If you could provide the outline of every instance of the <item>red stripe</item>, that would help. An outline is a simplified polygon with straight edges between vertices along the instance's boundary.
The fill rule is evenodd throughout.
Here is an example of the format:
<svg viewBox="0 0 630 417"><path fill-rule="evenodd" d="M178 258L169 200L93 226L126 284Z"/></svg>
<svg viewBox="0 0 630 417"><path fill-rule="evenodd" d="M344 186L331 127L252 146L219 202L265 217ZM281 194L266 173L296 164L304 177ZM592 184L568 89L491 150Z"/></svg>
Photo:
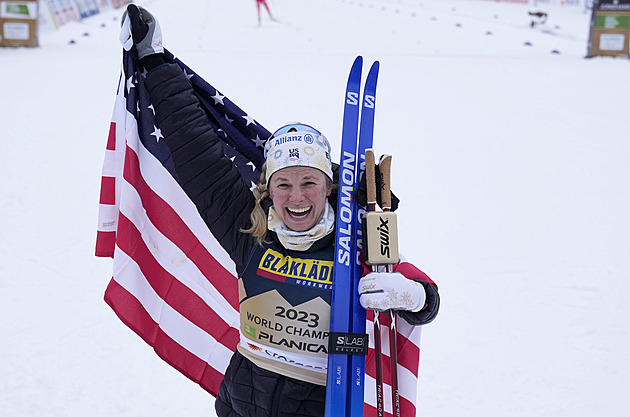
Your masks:
<svg viewBox="0 0 630 417"><path fill-rule="evenodd" d="M112 121L110 125L110 126L107 143L106 148L108 150L114 151L116 148L116 133L115 135L116 129L116 123Z"/></svg>
<svg viewBox="0 0 630 417"><path fill-rule="evenodd" d="M179 281L160 265L142 239L141 233L129 219L121 214L119 218L118 235L118 247L138 264L145 278L161 299L187 319L205 331L230 350L234 351L239 341L239 333L237 329L230 326L196 293Z"/></svg>
<svg viewBox="0 0 630 417"><path fill-rule="evenodd" d="M97 231L96 247L95 252L96 257L113 257L114 253L116 238L116 232L112 231L111 232L101 231Z"/></svg>
<svg viewBox="0 0 630 417"><path fill-rule="evenodd" d="M100 199L99 204L114 205L115 203L115 189L116 177L102 176L101 183Z"/></svg>
<svg viewBox="0 0 630 417"><path fill-rule="evenodd" d="M136 298L112 278L105 292L105 300L123 322L144 340L149 345L153 346L157 332L158 325L150 316L146 311L142 305Z"/></svg>
<svg viewBox="0 0 630 417"><path fill-rule="evenodd" d="M140 196L143 205L150 220L156 228L184 252L199 269L202 273L224 297L234 309L238 311L238 292L236 278L219 263L212 256L188 227L175 210L149 187L140 173L138 157L132 149L127 147L123 176L136 190Z"/></svg>
<svg viewBox="0 0 630 417"><path fill-rule="evenodd" d="M198 384L212 395L217 397L220 384L224 377L223 373L217 370L201 359L191 353L158 328L158 332L154 348L157 354L164 360L176 369L177 369L190 379Z"/></svg>
<svg viewBox="0 0 630 417"><path fill-rule="evenodd" d="M147 343L152 346L158 355L169 364L192 380L198 383L213 396L217 396L219 385L223 378L223 374L179 345L161 330L158 325L150 316L139 301L112 278L105 293L105 300L121 320Z"/></svg>

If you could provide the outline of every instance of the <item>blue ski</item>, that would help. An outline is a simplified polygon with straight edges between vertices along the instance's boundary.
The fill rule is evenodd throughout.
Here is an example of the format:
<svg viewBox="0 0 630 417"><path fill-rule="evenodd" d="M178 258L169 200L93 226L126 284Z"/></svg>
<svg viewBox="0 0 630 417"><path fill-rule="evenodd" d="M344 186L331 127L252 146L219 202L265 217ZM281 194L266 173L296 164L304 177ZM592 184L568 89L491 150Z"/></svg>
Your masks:
<svg viewBox="0 0 630 417"><path fill-rule="evenodd" d="M335 236L335 255L333 271L333 281L330 332L348 333L350 329L350 304L348 299L352 286L351 277L354 258L352 251L352 232L353 224L355 175L357 162L356 157L359 115L360 110L359 103L363 59L360 55L355 60L352 66L348 80L345 99L343 122L337 210ZM347 402L349 374L348 376L349 358L347 354L328 352L327 383L325 410L325 417L345 417ZM332 333L328 338L333 338Z"/></svg>
<svg viewBox="0 0 630 417"><path fill-rule="evenodd" d="M360 119L360 129L357 153L358 159L355 189L358 189L361 176L365 171L365 150L372 148L375 110L376 90L379 67L379 62L375 60L368 73L364 88ZM366 333L366 312L359 303L358 284L363 272L359 255L363 248L362 229L362 218L366 211L365 207L355 204L354 217L354 233L355 262L352 274L353 280L351 294L351 332L357 334ZM348 408L348 416L355 417L362 417L364 410L364 400L365 356L359 355L351 355L350 360L351 375Z"/></svg>
<svg viewBox="0 0 630 417"><path fill-rule="evenodd" d="M343 122L335 244L335 262L333 272L333 284L330 333L331 345L328 360L327 387L325 417L362 417L364 408L365 355L355 353L362 348L367 352L367 337L361 338L366 332L366 311L360 306L357 287L363 271L358 257L362 248L361 219L366 209L356 204L354 195L359 183L361 174L365 169L365 149L372 148L376 86L379 66L378 61L373 63L367 77L362 99L360 102L361 76L363 60L359 55L351 68L346 91Z"/></svg>

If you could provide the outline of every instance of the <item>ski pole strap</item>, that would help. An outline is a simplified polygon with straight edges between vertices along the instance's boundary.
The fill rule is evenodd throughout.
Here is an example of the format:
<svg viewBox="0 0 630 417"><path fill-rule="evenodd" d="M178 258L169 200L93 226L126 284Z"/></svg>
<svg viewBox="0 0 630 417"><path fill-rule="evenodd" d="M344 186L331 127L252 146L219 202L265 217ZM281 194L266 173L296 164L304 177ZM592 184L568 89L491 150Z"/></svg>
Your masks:
<svg viewBox="0 0 630 417"><path fill-rule="evenodd" d="M329 354L361 355L366 356L368 353L368 335L365 333L355 333L329 332Z"/></svg>

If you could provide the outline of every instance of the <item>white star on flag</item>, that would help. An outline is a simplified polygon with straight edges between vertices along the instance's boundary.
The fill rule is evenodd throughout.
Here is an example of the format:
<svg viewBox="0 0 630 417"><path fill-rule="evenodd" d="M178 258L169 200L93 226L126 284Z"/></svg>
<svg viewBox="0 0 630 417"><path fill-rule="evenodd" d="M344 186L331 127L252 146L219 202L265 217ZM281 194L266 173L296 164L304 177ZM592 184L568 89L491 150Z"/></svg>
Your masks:
<svg viewBox="0 0 630 417"><path fill-rule="evenodd" d="M255 144L258 148L259 147L263 148L266 141L261 139L260 138L257 134L256 137L256 138L251 140L255 143Z"/></svg>
<svg viewBox="0 0 630 417"><path fill-rule="evenodd" d="M223 98L224 100L225 96L221 95L217 89L216 94L211 98L215 101L215 105L221 103L219 104L224 105Z"/></svg>
<svg viewBox="0 0 630 417"><path fill-rule="evenodd" d="M149 135L155 136L156 138L156 142L159 142L159 139L162 138L163 138L163 136L160 129L156 126L154 124L154 131Z"/></svg>
<svg viewBox="0 0 630 417"><path fill-rule="evenodd" d="M246 114L246 115L241 117L246 120L246 126L248 126L253 123L254 124L256 124L253 117L250 116Z"/></svg>
<svg viewBox="0 0 630 417"><path fill-rule="evenodd" d="M127 79L127 92L128 94L131 90L131 88L135 87L134 83L133 82L133 75Z"/></svg>

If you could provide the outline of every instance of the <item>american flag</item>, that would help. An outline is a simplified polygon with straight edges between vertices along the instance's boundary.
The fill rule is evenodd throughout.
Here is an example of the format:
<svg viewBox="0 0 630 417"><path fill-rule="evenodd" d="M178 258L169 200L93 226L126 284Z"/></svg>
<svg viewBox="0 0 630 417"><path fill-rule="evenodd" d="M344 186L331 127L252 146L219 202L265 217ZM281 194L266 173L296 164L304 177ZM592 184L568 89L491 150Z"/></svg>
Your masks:
<svg viewBox="0 0 630 417"><path fill-rule="evenodd" d="M230 359L239 341L239 322L237 280L234 264L210 232L194 205L181 187L168 148L156 123L152 105L144 84L146 73L139 64L134 51L124 51L122 69L107 144L102 176L96 248L96 256L113 257L113 276L105 292L105 300L123 322L151 346L160 357L215 397ZM271 133L178 59L166 51L167 57L183 69L208 116L208 121L223 140L224 154L231 159L248 185L253 186L259 178L259 169L264 161L262 146ZM419 355L419 327L410 326L400 319L398 336L401 409L403 416L414 416ZM373 350L366 361L365 416L376 416ZM389 350L384 346L383 359L386 385L389 369ZM391 402L385 385L385 411L391 413Z"/></svg>

